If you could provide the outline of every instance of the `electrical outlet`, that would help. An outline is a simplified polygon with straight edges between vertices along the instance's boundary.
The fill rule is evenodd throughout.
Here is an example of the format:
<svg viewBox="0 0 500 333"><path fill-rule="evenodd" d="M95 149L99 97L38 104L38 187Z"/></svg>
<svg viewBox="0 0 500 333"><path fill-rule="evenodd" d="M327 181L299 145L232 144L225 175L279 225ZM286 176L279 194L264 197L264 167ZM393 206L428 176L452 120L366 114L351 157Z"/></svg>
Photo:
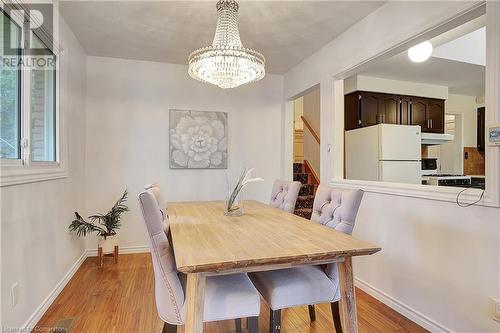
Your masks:
<svg viewBox="0 0 500 333"><path fill-rule="evenodd" d="M11 287L11 306L14 307L17 305L18 301L18 284L16 281Z"/></svg>
<svg viewBox="0 0 500 333"><path fill-rule="evenodd" d="M491 302L492 314L492 318L497 321L500 322L500 300L491 298Z"/></svg>

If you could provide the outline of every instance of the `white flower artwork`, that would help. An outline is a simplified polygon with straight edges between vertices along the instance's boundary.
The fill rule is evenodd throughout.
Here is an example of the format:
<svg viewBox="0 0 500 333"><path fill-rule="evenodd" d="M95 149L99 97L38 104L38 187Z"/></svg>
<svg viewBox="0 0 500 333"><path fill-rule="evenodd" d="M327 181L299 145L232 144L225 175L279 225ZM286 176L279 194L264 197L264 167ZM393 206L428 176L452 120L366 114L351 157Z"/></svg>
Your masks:
<svg viewBox="0 0 500 333"><path fill-rule="evenodd" d="M171 109L169 121L170 133L170 168L177 169L223 169L227 168L227 113L223 112L194 111L190 110L177 110Z"/></svg>

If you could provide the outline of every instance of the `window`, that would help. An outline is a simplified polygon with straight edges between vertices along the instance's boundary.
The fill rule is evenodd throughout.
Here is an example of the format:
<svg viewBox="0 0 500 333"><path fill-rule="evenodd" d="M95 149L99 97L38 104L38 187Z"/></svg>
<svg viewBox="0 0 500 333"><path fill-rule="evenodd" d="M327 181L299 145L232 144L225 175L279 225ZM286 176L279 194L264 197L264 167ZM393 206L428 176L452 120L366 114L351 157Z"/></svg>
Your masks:
<svg viewBox="0 0 500 333"><path fill-rule="evenodd" d="M25 18L20 19L2 10L0 14L0 42L1 58L0 69L1 73L0 80L1 85L0 98L0 140L1 186L64 177L66 173L62 166L59 154L60 150L58 102L58 77L57 56L51 48L47 46L47 36L43 39L31 30L29 21L22 23Z"/></svg>
<svg viewBox="0 0 500 333"><path fill-rule="evenodd" d="M56 137L55 115L56 107L55 109L56 71L52 68L45 68L41 69L31 69L31 92L30 96L31 116L31 157L32 161L47 161L56 162L56 156L55 135ZM33 39L39 48L42 49L44 45L36 35L33 35ZM55 60L53 53L47 49L50 53L49 58Z"/></svg>
<svg viewBox="0 0 500 333"><path fill-rule="evenodd" d="M19 66L2 66L0 69L0 133L0 158L5 159L21 159L21 154L20 144L21 136L21 72ZM0 33L0 48L2 56L5 54L4 45L8 32L11 36L10 41L14 48L20 49L21 35L21 28L13 22L3 13L0 17L1 28ZM20 59L20 54L18 54L15 59Z"/></svg>

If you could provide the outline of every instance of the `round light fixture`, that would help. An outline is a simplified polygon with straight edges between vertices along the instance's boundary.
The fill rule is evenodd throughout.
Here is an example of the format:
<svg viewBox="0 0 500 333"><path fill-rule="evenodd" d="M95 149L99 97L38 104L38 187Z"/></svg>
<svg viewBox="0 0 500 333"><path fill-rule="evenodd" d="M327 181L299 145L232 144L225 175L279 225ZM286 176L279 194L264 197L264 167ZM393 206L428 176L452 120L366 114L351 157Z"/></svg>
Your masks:
<svg viewBox="0 0 500 333"><path fill-rule="evenodd" d="M426 41L419 44L408 49L408 56L410 60L414 62L419 63L426 61L432 55L433 47L431 43L432 42Z"/></svg>

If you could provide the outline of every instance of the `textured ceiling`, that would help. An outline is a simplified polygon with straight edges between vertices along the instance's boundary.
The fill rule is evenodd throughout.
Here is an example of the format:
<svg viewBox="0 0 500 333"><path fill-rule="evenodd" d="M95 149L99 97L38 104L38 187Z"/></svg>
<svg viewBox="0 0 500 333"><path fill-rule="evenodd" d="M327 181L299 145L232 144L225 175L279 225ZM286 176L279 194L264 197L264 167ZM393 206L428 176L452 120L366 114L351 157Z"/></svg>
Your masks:
<svg viewBox="0 0 500 333"><path fill-rule="evenodd" d="M181 64L186 64L189 53L195 49L211 44L215 28L216 18L215 1L68 1L60 3L61 13L89 55L145 60ZM283 73L313 53L371 12L383 4L383 2L311 1L244 1L240 3L240 32L244 46L256 49L265 55L267 62L267 72L279 74Z"/></svg>

